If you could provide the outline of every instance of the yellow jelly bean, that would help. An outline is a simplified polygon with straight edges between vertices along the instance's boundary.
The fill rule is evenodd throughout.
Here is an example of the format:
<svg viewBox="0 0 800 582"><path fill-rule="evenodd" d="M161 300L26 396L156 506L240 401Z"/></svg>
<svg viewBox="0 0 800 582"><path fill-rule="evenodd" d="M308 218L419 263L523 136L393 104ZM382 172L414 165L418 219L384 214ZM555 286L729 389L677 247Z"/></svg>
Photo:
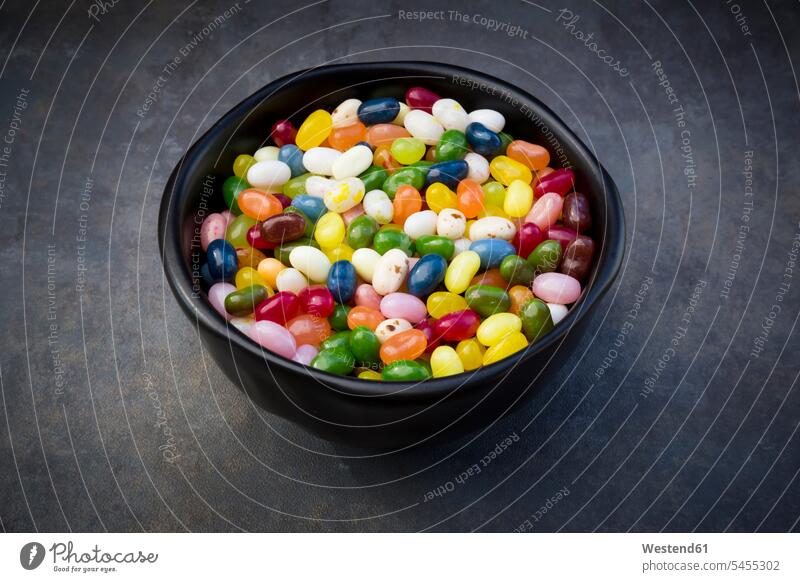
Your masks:
<svg viewBox="0 0 800 582"><path fill-rule="evenodd" d="M478 218L484 218L490 216L496 216L504 218L509 218L509 215L505 212L503 208L495 205L485 205L483 209L478 213Z"/></svg>
<svg viewBox="0 0 800 582"><path fill-rule="evenodd" d="M256 159L252 156L246 154L242 154L237 156L233 164L233 171L236 176L242 178L246 176L248 170L256 163Z"/></svg>
<svg viewBox="0 0 800 582"><path fill-rule="evenodd" d="M259 275L266 285L273 288L273 289L277 287L276 279L279 272L288 267L275 258L267 258L260 261L257 269Z"/></svg>
<svg viewBox="0 0 800 582"><path fill-rule="evenodd" d="M506 193L505 187L497 181L491 181L482 185L482 189L484 193L484 203L487 205L493 205L499 207L503 206Z"/></svg>
<svg viewBox="0 0 800 582"><path fill-rule="evenodd" d="M448 376L458 374L464 372L464 366L456 351L452 347L446 346L440 346L435 349L431 355L430 362L432 373L435 378Z"/></svg>
<svg viewBox="0 0 800 582"><path fill-rule="evenodd" d="M525 348L528 344L526 337L520 332L515 332L504 337L501 341L490 348L485 352L483 360L483 365L489 365L505 358Z"/></svg>
<svg viewBox="0 0 800 582"><path fill-rule="evenodd" d="M433 211L438 213L447 208L457 208L457 194L444 184L439 182L435 182L428 187L426 191L426 201L429 208Z"/></svg>
<svg viewBox="0 0 800 582"><path fill-rule="evenodd" d="M371 380L382 381L382 375L374 370L364 370L358 374L358 378L367 380Z"/></svg>
<svg viewBox="0 0 800 582"><path fill-rule="evenodd" d="M388 223L381 226L378 230L381 231L393 230L394 231L402 231L403 227L401 225L391 222L393 223Z"/></svg>
<svg viewBox="0 0 800 582"><path fill-rule="evenodd" d="M444 283L449 292L457 294L463 293L469 286L472 279L477 273L480 268L480 257L476 251L467 250L454 258L446 270Z"/></svg>
<svg viewBox="0 0 800 582"><path fill-rule="evenodd" d="M428 298L426 304L428 313L434 318L438 319L449 313L467 309L468 305L464 297L453 293L441 291L432 293Z"/></svg>
<svg viewBox="0 0 800 582"><path fill-rule="evenodd" d="M249 266L245 266L237 271L235 278L235 286L240 289L253 285L267 286L266 282L262 279L257 270Z"/></svg>
<svg viewBox="0 0 800 582"><path fill-rule="evenodd" d="M474 338L463 340L456 345L456 352L462 363L464 370L470 371L478 368L482 365L485 348Z"/></svg>
<svg viewBox="0 0 800 582"><path fill-rule="evenodd" d="M485 319L478 328L476 335L477 339L485 346L494 346L510 334L520 332L522 325L520 317L511 313L497 313Z"/></svg>
<svg viewBox="0 0 800 582"><path fill-rule="evenodd" d="M301 150L306 151L312 148L320 145L327 139L331 132L333 127L332 117L327 111L320 109L315 111L306 118L298 130L295 140L296 144Z"/></svg>
<svg viewBox="0 0 800 582"><path fill-rule="evenodd" d="M532 207L533 203L533 191L530 185L520 180L514 180L508 187L506 193L503 208L506 214L511 217L522 217L528 214Z"/></svg>
<svg viewBox="0 0 800 582"><path fill-rule="evenodd" d="M323 248L322 250L332 263L342 260L352 261L352 257L355 250L345 243L343 243L331 248Z"/></svg>
<svg viewBox="0 0 800 582"><path fill-rule="evenodd" d="M326 212L319 220L314 231L314 237L322 249L331 249L341 244L345 237L345 226L341 215L335 212Z"/></svg>
<svg viewBox="0 0 800 582"><path fill-rule="evenodd" d="M509 186L514 180L520 180L529 185L532 179L532 172L527 166L508 157L500 155L494 158L490 164L490 173L495 179L505 186Z"/></svg>

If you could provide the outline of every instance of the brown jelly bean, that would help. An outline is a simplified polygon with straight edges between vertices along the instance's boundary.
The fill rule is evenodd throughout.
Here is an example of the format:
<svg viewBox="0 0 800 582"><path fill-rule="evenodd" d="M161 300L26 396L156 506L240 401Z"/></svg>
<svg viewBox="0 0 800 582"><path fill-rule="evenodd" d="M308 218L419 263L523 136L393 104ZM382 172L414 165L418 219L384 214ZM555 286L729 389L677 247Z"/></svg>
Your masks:
<svg viewBox="0 0 800 582"><path fill-rule="evenodd" d="M586 233L590 232L592 224L592 220L590 204L588 199L583 193L573 192L564 197L562 212L563 221L564 225L581 233Z"/></svg>
<svg viewBox="0 0 800 582"><path fill-rule="evenodd" d="M563 274L570 276L580 281L584 279L591 268L595 245L592 239L587 236L579 235L566 246L559 271Z"/></svg>
<svg viewBox="0 0 800 582"><path fill-rule="evenodd" d="M296 214L284 213L269 218L262 223L260 228L262 237L267 241L273 243L279 243L297 240L303 236L306 226L305 220L300 216Z"/></svg>

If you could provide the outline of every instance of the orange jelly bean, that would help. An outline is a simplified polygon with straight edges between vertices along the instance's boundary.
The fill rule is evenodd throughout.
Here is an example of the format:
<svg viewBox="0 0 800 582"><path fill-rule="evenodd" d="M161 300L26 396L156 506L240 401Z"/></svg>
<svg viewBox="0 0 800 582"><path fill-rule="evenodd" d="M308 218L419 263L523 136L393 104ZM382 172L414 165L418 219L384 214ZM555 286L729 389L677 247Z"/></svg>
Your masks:
<svg viewBox="0 0 800 582"><path fill-rule="evenodd" d="M290 320L286 323L286 327L296 340L297 345L302 345L307 344L318 348L320 343L329 337L332 332L328 319L308 314L304 314L296 317Z"/></svg>
<svg viewBox="0 0 800 582"><path fill-rule="evenodd" d="M409 184L404 184L397 189L393 203L394 212L393 217L393 222L399 225L403 226L407 218L412 214L421 211L422 207L422 199L418 190Z"/></svg>
<svg viewBox="0 0 800 582"><path fill-rule="evenodd" d="M391 173L400 167L400 164L391 156L390 146L378 146L373 155L373 165L386 169L388 173Z"/></svg>
<svg viewBox="0 0 800 582"><path fill-rule="evenodd" d="M399 360L414 360L423 354L427 346L427 340L423 331L418 329L409 329L392 336L383 343L380 349L380 358L386 365Z"/></svg>
<svg viewBox="0 0 800 582"><path fill-rule="evenodd" d="M484 199L485 195L482 188L476 181L469 179L464 179L459 182L457 189L457 201L458 209L468 218L475 218L484 209Z"/></svg>
<svg viewBox="0 0 800 582"><path fill-rule="evenodd" d="M345 151L361 141L365 141L367 136L367 129L365 125L358 120L356 123L343 127L334 128L328 138L329 146L340 151Z"/></svg>
<svg viewBox="0 0 800 582"><path fill-rule="evenodd" d="M256 220L262 221L270 217L281 213L283 208L279 200L271 194L262 190L252 188L241 191L237 199L237 202L243 214Z"/></svg>
<svg viewBox="0 0 800 582"><path fill-rule="evenodd" d="M477 285L485 285L497 287L504 289L508 289L508 282L501 276L499 268L494 268L486 271L475 276L470 282L470 286Z"/></svg>
<svg viewBox="0 0 800 582"><path fill-rule="evenodd" d="M366 140L371 146L375 147L383 145L390 146L395 139L412 136L404 127L392 124L377 124L370 127L367 133Z"/></svg>
<svg viewBox="0 0 800 582"><path fill-rule="evenodd" d="M386 319L380 311L364 306L356 306L349 311L347 318L348 327L352 330L359 326L365 326L374 331L381 322Z"/></svg>
<svg viewBox="0 0 800 582"><path fill-rule="evenodd" d="M277 259L273 258L267 258L258 263L257 269L258 273L266 283L274 289L277 288L276 280L278 273L287 267Z"/></svg>
<svg viewBox="0 0 800 582"><path fill-rule="evenodd" d="M429 147L424 157L426 161L434 162L435 163L436 162L435 147Z"/></svg>
<svg viewBox="0 0 800 582"><path fill-rule="evenodd" d="M522 140L514 140L508 146L506 154L508 157L523 164L532 170L538 171L544 169L548 164L550 160L550 154L544 147Z"/></svg>
<svg viewBox="0 0 800 582"><path fill-rule="evenodd" d="M251 247L238 247L236 249L238 268L240 269L247 267L257 268L261 261L266 259L266 256L260 251Z"/></svg>
<svg viewBox="0 0 800 582"><path fill-rule="evenodd" d="M520 285L516 285L511 287L508 291L509 296L511 301L511 305L509 311L514 314L519 315L521 309L529 300L534 298L531 288Z"/></svg>

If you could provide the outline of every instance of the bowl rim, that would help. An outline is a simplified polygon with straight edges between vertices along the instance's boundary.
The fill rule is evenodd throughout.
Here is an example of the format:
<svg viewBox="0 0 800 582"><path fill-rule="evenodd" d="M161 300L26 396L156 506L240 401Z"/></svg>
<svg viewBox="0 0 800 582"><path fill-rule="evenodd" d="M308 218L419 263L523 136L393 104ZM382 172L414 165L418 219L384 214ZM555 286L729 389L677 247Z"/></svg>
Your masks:
<svg viewBox="0 0 800 582"><path fill-rule="evenodd" d="M523 89L490 75L457 65L424 61L397 61L393 60L324 65L290 73L270 82L234 106L198 138L177 162L165 185L158 216L158 239L164 274L178 302L188 317L205 330L229 342L232 353L234 345L269 364L300 374L312 377L346 396L381 397L392 399L439 399L459 390L474 389L493 380L553 345L587 316L612 285L622 265L625 247L625 221L622 203L616 184L594 154L548 106ZM362 72L371 70L384 74L389 70L412 72L415 78L426 75L470 77L503 89L516 97L533 111L560 141L589 161L597 173L602 186L606 205L605 233L601 253L597 258L597 267L589 286L563 319L553 329L523 350L490 365L452 376L428 379L420 382L372 381L315 370L272 352L254 342L225 320L211 306L204 293L194 298L191 273L182 256L182 228L179 213L183 199L189 194L185 183L197 168L199 154L211 138L239 123L257 105L289 84L300 81L313 82L315 77L333 73Z"/></svg>

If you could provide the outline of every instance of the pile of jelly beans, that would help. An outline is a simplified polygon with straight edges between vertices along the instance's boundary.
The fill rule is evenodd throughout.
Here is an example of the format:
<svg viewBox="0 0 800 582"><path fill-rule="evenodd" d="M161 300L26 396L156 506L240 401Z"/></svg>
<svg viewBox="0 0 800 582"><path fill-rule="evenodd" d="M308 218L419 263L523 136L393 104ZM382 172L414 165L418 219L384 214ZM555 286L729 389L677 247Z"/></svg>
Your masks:
<svg viewBox="0 0 800 582"><path fill-rule="evenodd" d="M519 352L552 329L580 296L594 258L590 205L586 195L575 191L573 170L549 168L550 156L545 147L510 137L502 113L487 108L467 112L458 102L421 87L411 87L403 98L346 99L331 112L319 108L297 127L289 120L276 121L270 134L274 144L235 158L232 176L225 180L221 191L228 209L205 217L199 234L206 259L201 271L211 305L233 325L268 350L314 369L371 380L417 381L471 371Z"/></svg>

